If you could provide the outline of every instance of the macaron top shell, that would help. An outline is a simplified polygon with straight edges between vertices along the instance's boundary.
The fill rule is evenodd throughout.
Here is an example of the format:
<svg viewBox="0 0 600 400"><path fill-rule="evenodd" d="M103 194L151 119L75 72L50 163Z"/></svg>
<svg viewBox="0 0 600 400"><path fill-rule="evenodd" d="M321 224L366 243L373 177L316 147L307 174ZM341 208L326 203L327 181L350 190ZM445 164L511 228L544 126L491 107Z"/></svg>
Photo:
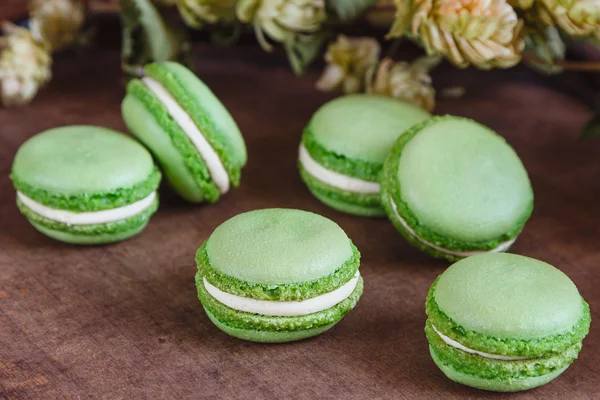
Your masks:
<svg viewBox="0 0 600 400"><path fill-rule="evenodd" d="M498 253L478 255L464 259L452 265L440 276L435 287L434 298L437 305L453 322L467 330L492 337L527 340L563 334L573 329L584 316L584 307L582 299L573 282L562 272L549 264L527 257L511 254Z"/></svg>
<svg viewBox="0 0 600 400"><path fill-rule="evenodd" d="M460 241L485 241L495 239L514 230L515 226L521 226L531 213L533 194L527 173L518 156L503 138L488 128L471 120L458 117L435 117L425 123L401 149L401 154L397 169L397 177L401 193L401 199L423 227L440 235Z"/></svg>
<svg viewBox="0 0 600 400"><path fill-rule="evenodd" d="M156 170L151 156L147 150L132 138L112 130L93 126L68 126L49 130L33 137L21 146L15 157L11 176L18 190L32 188L31 190L48 192L52 195L75 196L113 192L123 189L129 189L142 184L152 175L160 174ZM149 185L146 196L154 189L158 181Z"/></svg>
<svg viewBox="0 0 600 400"><path fill-rule="evenodd" d="M287 209L266 209L248 212L235 216L218 227L206 242L206 253L212 268L223 274L240 280L258 284L277 285L312 281L330 275L353 258L353 247L346 233L334 222L324 217L306 211Z"/></svg>
<svg viewBox="0 0 600 400"><path fill-rule="evenodd" d="M243 167L247 161L247 153L243 137L236 123L227 109L209 88L191 71L182 65L174 62L151 63L145 67L145 74L163 85L187 112L214 147L215 141L225 140L228 151L227 155L231 162L239 168Z"/></svg>
<svg viewBox="0 0 600 400"><path fill-rule="evenodd" d="M385 96L365 94L359 94L340 97L323 105L314 115L307 128L321 146L336 154L377 164L382 164L395 141L402 133L413 125L430 117L428 112L412 104Z"/></svg>

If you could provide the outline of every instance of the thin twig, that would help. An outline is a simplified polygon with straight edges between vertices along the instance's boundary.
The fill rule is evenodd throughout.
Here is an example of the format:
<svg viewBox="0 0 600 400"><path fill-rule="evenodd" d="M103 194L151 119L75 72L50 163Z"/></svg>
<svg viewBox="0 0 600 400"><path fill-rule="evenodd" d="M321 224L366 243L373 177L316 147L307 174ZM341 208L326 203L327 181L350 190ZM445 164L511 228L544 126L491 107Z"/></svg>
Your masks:
<svg viewBox="0 0 600 400"><path fill-rule="evenodd" d="M579 62L563 60L557 60L550 62L551 65L560 67L566 70L576 71L595 72L600 72L600 61L585 61ZM538 64L549 64L548 61L533 55L529 54L524 54L523 58L527 61Z"/></svg>

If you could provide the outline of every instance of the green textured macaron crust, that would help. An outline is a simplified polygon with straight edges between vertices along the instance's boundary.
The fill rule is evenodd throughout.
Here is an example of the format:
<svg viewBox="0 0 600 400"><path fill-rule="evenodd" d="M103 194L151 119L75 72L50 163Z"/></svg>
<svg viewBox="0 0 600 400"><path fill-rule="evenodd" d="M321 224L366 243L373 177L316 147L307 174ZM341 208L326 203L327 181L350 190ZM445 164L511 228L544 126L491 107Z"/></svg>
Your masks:
<svg viewBox="0 0 600 400"><path fill-rule="evenodd" d="M385 211L382 207L380 201L380 197L378 193L359 193L346 191L329 185L321 181L307 172L299 162L298 167L300 172L300 176L312 194L326 204L340 211L362 216L381 216L385 215Z"/></svg>
<svg viewBox="0 0 600 400"><path fill-rule="evenodd" d="M352 244L352 256L336 270L329 274L315 280L282 284L270 284L250 282L224 274L210 264L210 260L207 254L205 242L199 249L196 255L196 261L199 273L206 278L208 282L224 292L239 296L261 300L282 301L297 301L304 300L330 292L342 286L352 279L358 270L360 262L360 254L357 248Z"/></svg>
<svg viewBox="0 0 600 400"><path fill-rule="evenodd" d="M589 311L574 283L560 270L544 262L520 255L499 253L473 256L453 264L438 279L433 291L434 300L438 307L455 322L467 330L477 332L491 337L528 340L570 333L583 320L589 318Z"/></svg>
<svg viewBox="0 0 600 400"><path fill-rule="evenodd" d="M156 211L158 207L158 197L151 205L138 214L122 220L107 223L82 225L67 224L49 219L38 214L27 207L17 198L17 205L21 213L37 228L42 227L48 230L59 232L63 232L79 236L87 236L91 237L101 235L111 235L123 232L135 231L137 228L145 226L148 222L150 218Z"/></svg>
<svg viewBox="0 0 600 400"><path fill-rule="evenodd" d="M304 131L302 138L302 144L306 149L310 155L310 157L323 167L341 174L352 177L369 181L377 182L380 174L383 167L383 163L379 163L367 161L356 158L350 158L339 154L326 148L317 141L309 125Z"/></svg>
<svg viewBox="0 0 600 400"><path fill-rule="evenodd" d="M525 357L539 357L553 353L559 353L581 342L590 329L591 318L588 304L581 298L582 307L584 311L580 320L567 332L559 334L528 339L506 338L500 338L479 333L468 329L458 324L441 311L434 299L435 288L439 279L439 277L429 290L426 302L426 311L428 319L439 332L468 348L486 353L499 355Z"/></svg>
<svg viewBox="0 0 600 400"><path fill-rule="evenodd" d="M211 321L221 330L231 336L244 340L261 343L283 343L301 340L319 335L332 328L336 324L327 325L309 329L294 331L271 331L249 330L231 327L220 321L205 308L205 311Z"/></svg>
<svg viewBox="0 0 600 400"><path fill-rule="evenodd" d="M223 274L242 281L269 286L293 284L319 280L332 274L355 257L358 253L345 232L333 221L320 215L306 211L291 209L263 209L238 214L218 226L206 241L206 251L211 267Z"/></svg>
<svg viewBox="0 0 600 400"><path fill-rule="evenodd" d="M502 244L516 238L531 215L533 208L533 195L527 174L516 154L499 135L471 120L452 116L434 117L411 128L396 141L384 165L381 181L382 187L382 203L397 228L400 223L390 203L389 198L393 201L399 215L418 237L443 249L460 252L493 250ZM494 215L502 210L503 193L510 183L518 188L507 192L513 194L507 200L506 215ZM445 215L436 220L440 209L449 209L456 207L451 214L457 216L454 224ZM448 133L448 143L433 143L429 136L443 136L441 132ZM475 209L468 204L478 205L475 217L465 214L465 209ZM425 207L434 203L438 204L429 211L437 217L427 218ZM431 169L430 163L419 163L424 157L435 161L435 169ZM492 178L500 182L501 191L489 183ZM489 206L492 217L484 215L484 209ZM442 252L443 257L451 259L460 258ZM468 127L470 131L463 135L461 127ZM433 191L425 199L422 193ZM450 153L449 145L453 146L454 154ZM481 159L480 149L487 158ZM494 200L486 204L486 197ZM452 173L453 179L444 178ZM431 155L436 152L440 152L435 158ZM479 162L480 166L474 166L473 162ZM443 131L446 124L449 132ZM426 155L419 158L420 152ZM480 222L474 221L481 216ZM432 250L433 255L440 253ZM436 182L442 182L438 188ZM443 193L437 193L441 187ZM496 150L500 155L493 155Z"/></svg>
<svg viewBox="0 0 600 400"><path fill-rule="evenodd" d="M202 275L199 270L196 276L196 285L199 298L205 308L218 320L232 328L247 330L272 331L296 331L316 328L333 324L337 322L354 308L362 294L363 290L363 281L360 277L356 287L349 297L332 307L322 311L310 314L300 316L286 317L268 316L239 311L231 308L221 303L210 295L204 285Z"/></svg>
<svg viewBox="0 0 600 400"><path fill-rule="evenodd" d="M378 181L378 176L387 154L397 138L413 125L431 117L428 112L412 104L384 96L369 94L360 94L339 97L321 106L312 117L304 133L302 142L315 161L327 168L346 175L367 180Z"/></svg>
<svg viewBox="0 0 600 400"><path fill-rule="evenodd" d="M128 97L135 98L152 115L155 121L169 138L181 157L188 172L200 190L196 192L191 190L181 193L184 198L191 201L198 202L207 201L213 203L220 199L220 192L213 180L206 164L199 152L178 123L171 117L167 109L145 84L136 79L129 81L127 88L127 95L122 105L123 116L126 123L133 134L150 147L160 161L161 161L160 148L152 148L145 137L144 126L151 121L135 121L132 104ZM235 187L239 184L239 177L229 176L231 185ZM184 177L174 176L167 175L173 186L177 188L173 181Z"/></svg>
<svg viewBox="0 0 600 400"><path fill-rule="evenodd" d="M446 365L451 366L453 370L472 376L485 379L498 379L502 380L513 379L522 379L549 374L562 369L571 364L577 357L582 346L581 342L575 344L559 353L552 353L543 357L536 357L520 360L500 360L469 353L446 344L435 331L432 327L432 323L429 319L426 324L425 332L431 348L436 353L436 358Z"/></svg>
<svg viewBox="0 0 600 400"><path fill-rule="evenodd" d="M16 189L35 201L52 208L75 211L99 211L124 206L145 198L157 188L162 176L155 166L149 152L134 139L113 130L92 126L75 125L48 130L32 137L21 146L16 155L12 167L11 178Z"/></svg>
<svg viewBox="0 0 600 400"><path fill-rule="evenodd" d="M487 379L463 373L455 370L450 366L442 362L438 357L434 349L430 345L430 353L435 363L446 376L453 381L467 386L483 390L498 392L517 392L532 389L547 384L565 371L569 365L548 374L521 379Z"/></svg>

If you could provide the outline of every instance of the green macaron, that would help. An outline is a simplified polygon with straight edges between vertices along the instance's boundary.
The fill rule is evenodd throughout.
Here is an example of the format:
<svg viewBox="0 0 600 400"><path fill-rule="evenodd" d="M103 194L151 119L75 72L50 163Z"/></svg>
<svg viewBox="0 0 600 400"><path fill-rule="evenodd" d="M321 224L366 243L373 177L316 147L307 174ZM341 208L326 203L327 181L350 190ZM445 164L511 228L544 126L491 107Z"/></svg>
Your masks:
<svg viewBox="0 0 600 400"><path fill-rule="evenodd" d="M416 247L436 257L444 258L452 261L480 253L506 251L516 239L533 211L533 194L528 175L518 156L503 138L488 128L472 120L451 116L432 118L412 128L398 139L386 160L382 176L381 200L391 221L407 240Z"/></svg>
<svg viewBox="0 0 600 400"><path fill-rule="evenodd" d="M171 62L149 64L145 66L142 79L134 79L127 85L127 94L122 104L122 115L130 131L152 151L174 189L185 199L192 202L215 202L232 188L239 187L242 167L246 164L247 156L245 144L239 129L231 115L211 90L188 69L180 64Z"/></svg>
<svg viewBox="0 0 600 400"><path fill-rule="evenodd" d="M299 168L302 179L315 197L327 205L342 212L364 216L385 216L380 200L380 189L379 178L385 160L396 139L412 126L430 117L428 112L414 105L384 96L363 94L340 97L323 105L313 116L303 134L299 152Z"/></svg>
<svg viewBox="0 0 600 400"><path fill-rule="evenodd" d="M199 297L208 316L219 329L234 337L257 342L289 342L317 335L329 329L354 308L363 291L363 282L358 270L360 254L343 230L331 220L310 212L288 209L265 209L240 214L228 220L218 227L199 249L196 256L197 267L196 284Z"/></svg>
<svg viewBox="0 0 600 400"><path fill-rule="evenodd" d="M20 210L37 230L57 240L78 244L97 244L114 242L128 238L142 231L158 207L157 189L162 175L155 166L149 152L134 139L112 130L91 126L68 126L49 130L32 137L22 145L16 154L12 168L11 178L17 191L17 204Z"/></svg>
<svg viewBox="0 0 600 400"><path fill-rule="evenodd" d="M531 389L549 382L565 371L576 358L582 347L582 341L589 331L591 319L588 305L582 298L573 282L561 271L546 263L530 258L513 254L491 253L466 258L454 264L438 277L429 290L426 303L427 320L425 330L433 360L446 376L452 380L465 385L490 391L509 392Z"/></svg>

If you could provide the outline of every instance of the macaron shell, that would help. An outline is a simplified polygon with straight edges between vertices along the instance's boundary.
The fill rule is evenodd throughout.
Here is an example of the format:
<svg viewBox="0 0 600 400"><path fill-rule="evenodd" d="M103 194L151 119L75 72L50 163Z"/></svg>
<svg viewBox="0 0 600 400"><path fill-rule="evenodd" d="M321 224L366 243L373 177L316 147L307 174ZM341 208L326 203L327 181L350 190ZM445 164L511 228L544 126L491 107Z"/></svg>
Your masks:
<svg viewBox="0 0 600 400"><path fill-rule="evenodd" d="M378 217L386 215L385 211L380 204L379 194L365 194L350 192L335 188L324 183L312 176L299 164L299 169L301 177L311 193L318 199L325 204L339 211L354 215L363 216L376 216Z"/></svg>
<svg viewBox="0 0 600 400"><path fill-rule="evenodd" d="M234 119L222 103L206 85L191 71L182 65L174 62L164 62L156 63L146 66L145 71L147 75L164 85L184 108L196 123L205 135L222 135L231 154L231 160L240 168L247 163L247 153L244 139ZM173 91L173 83L185 90L185 94L191 98L184 101L179 94ZM196 110L202 110L202 114L210 118L199 123L200 119ZM216 129L211 132L207 131L209 119ZM186 105L194 105L195 110L190 110ZM213 143L210 137L206 138ZM176 82L170 81L174 78Z"/></svg>
<svg viewBox="0 0 600 400"><path fill-rule="evenodd" d="M332 324L314 328L296 331L270 331L248 330L231 327L217 319L208 309L204 308L207 315L217 328L229 335L244 340L261 343L282 343L296 341L305 339L319 335L332 328L337 322Z"/></svg>
<svg viewBox="0 0 600 400"><path fill-rule="evenodd" d="M12 170L13 178L33 188L63 195L77 195L109 192L132 187L146 180L153 172L155 167L150 153L133 139L115 131L93 126L69 126L49 130L32 137L20 147L15 157Z"/></svg>
<svg viewBox="0 0 600 400"><path fill-rule="evenodd" d="M140 100L133 96L127 96L122 103L122 112L123 118L130 131L131 131L150 149L157 159L161 166L163 171L173 188L185 199L192 202L199 202L204 201L204 192L200 187L191 171L186 164L184 155L174 144L168 133L156 121L153 115L143 104ZM190 152L196 151L190 148Z"/></svg>
<svg viewBox="0 0 600 400"><path fill-rule="evenodd" d="M404 146L397 168L397 178L401 191L402 200L422 226L440 235L460 241L485 241L492 240L513 231L515 227L523 224L530 214L533 194L527 173L517 155L504 139L486 127L470 120L456 117L438 117L425 124Z"/></svg>
<svg viewBox="0 0 600 400"><path fill-rule="evenodd" d="M128 230L112 233L107 233L92 235L87 235L52 229L40 224L35 223L30 221L30 222L38 231L51 238L65 243L87 245L97 245L115 243L132 237L144 230L147 225L148 221L138 226L136 226Z"/></svg>
<svg viewBox="0 0 600 400"><path fill-rule="evenodd" d="M568 365L551 373L541 376L522 379L498 380L480 378L459 372L444 364L441 361L437 356L434 350L430 346L430 353L433 360L438 367L447 377L453 381L464 385L483 390L499 392L515 392L527 390L547 384L565 371L570 366Z"/></svg>
<svg viewBox="0 0 600 400"><path fill-rule="evenodd" d="M467 258L452 265L440 277L435 288L434 298L440 309L457 324L467 330L498 338L531 339L561 334L571 331L584 316L584 310L580 294L571 280L559 270L546 263L530 258L512 254L485 254Z"/></svg>
<svg viewBox="0 0 600 400"><path fill-rule="evenodd" d="M319 215L304 211L288 209L265 209L240 214L226 221L215 230L206 243L206 252L211 266L222 273L240 280L261 284L286 284L313 281L330 275L354 256L351 241L343 230L334 222Z"/></svg>
<svg viewBox="0 0 600 400"><path fill-rule="evenodd" d="M308 127L322 146L339 155L375 163L382 164L394 142L402 133L413 125L430 117L428 112L414 105L399 100L384 96L364 94L340 97L323 105L314 115Z"/></svg>

